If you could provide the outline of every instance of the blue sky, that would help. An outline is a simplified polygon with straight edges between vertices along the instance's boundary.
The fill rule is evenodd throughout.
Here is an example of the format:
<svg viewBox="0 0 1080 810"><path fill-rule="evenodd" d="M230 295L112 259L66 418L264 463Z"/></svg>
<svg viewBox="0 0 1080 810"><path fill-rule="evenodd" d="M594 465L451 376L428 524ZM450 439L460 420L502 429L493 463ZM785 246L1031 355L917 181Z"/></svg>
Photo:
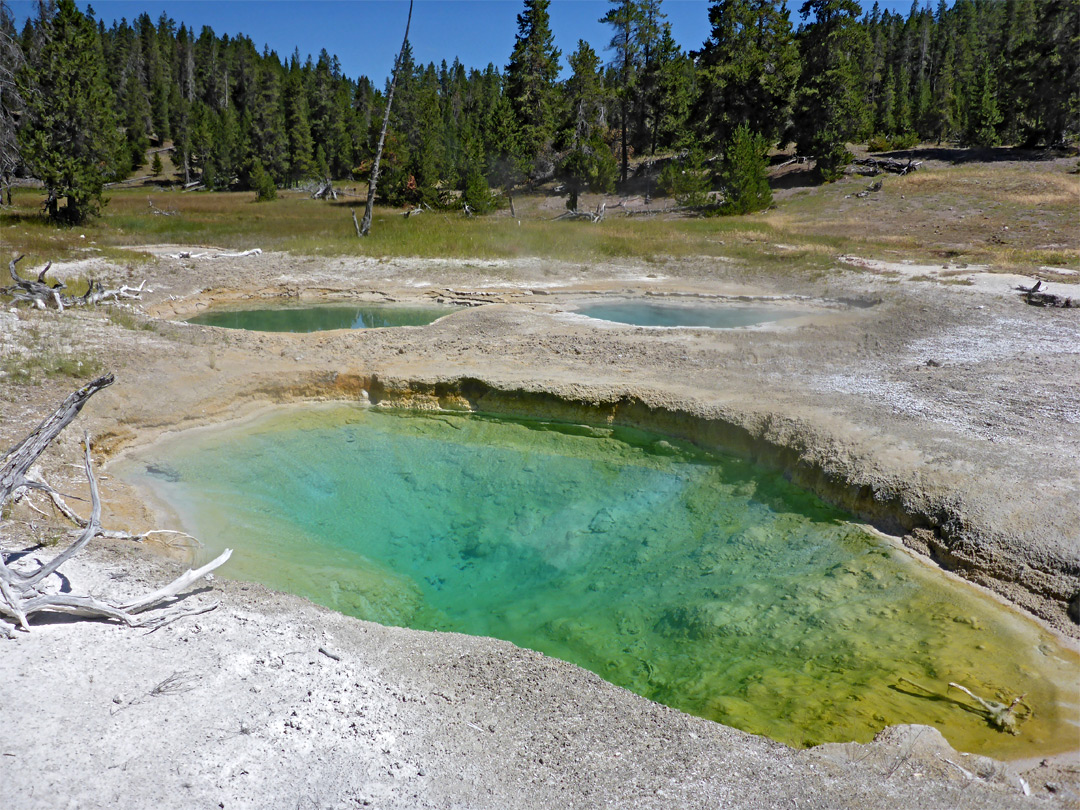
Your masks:
<svg viewBox="0 0 1080 810"><path fill-rule="evenodd" d="M156 21L162 13L198 31L207 24L218 34L247 34L261 50L265 44L286 58L298 47L302 58L323 48L339 57L346 76L366 75L380 81L388 75L403 35L408 6L407 0L99 0L90 4L107 26L121 18L134 19L145 11ZM416 59L422 63L460 58L467 67L485 67L490 61L501 69L508 60L516 33L516 17L522 8L521 0L416 0L410 37ZM551 0L550 13L556 46L563 52L563 60L576 49L578 39L584 39L602 54L610 38L610 29L597 21L610 8L607 0ZM664 0L662 7L671 23L675 39L686 49L698 48L708 35L707 0ZM29 0L9 0L8 5L20 26L37 5ZM879 6L907 15L912 0L879 0ZM800 1L789 2L794 23ZM79 7L86 10L86 0L78 0Z"/></svg>

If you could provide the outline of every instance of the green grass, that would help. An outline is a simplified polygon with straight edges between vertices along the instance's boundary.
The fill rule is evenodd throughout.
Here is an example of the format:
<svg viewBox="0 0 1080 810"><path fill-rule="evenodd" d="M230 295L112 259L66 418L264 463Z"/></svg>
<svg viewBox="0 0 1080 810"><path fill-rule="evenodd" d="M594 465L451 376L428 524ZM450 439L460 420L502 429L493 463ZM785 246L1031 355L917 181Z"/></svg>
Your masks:
<svg viewBox="0 0 1080 810"><path fill-rule="evenodd" d="M601 224L551 220L562 208L546 194L517 196L517 220L504 210L488 216L466 219L457 212L430 211L406 220L398 209L376 208L370 237L356 238L350 208L362 214L363 200L358 195L335 203L311 200L302 192L282 191L274 202L255 203L253 192L226 193L114 190L101 218L78 228L58 228L45 223L40 214L40 191L17 189L14 207L0 210L0 242L6 254L28 253L27 266L39 266L45 262L101 256L131 265L148 257L137 246L164 243L289 252L306 255L475 259L488 260L533 257L583 263L630 259L661 262L669 258L722 257L744 260L758 270L819 274L834 266L837 254L847 253L889 260L908 258L933 262L948 259L1022 271L1045 265L1073 267L1080 265L1077 206L1080 196L1080 180L1057 164L1033 162L951 166L885 179L885 188L868 200L852 196L869 182L864 178L846 178L836 183L795 190L768 212L736 217L628 217L615 208ZM176 216L153 216L147 203L149 197L159 209L178 212Z"/></svg>
<svg viewBox="0 0 1080 810"><path fill-rule="evenodd" d="M301 194L284 192L273 202L255 204L251 193L156 193L155 204L180 212L177 216L151 216L144 191L116 191L101 218L78 228L57 228L44 222L37 212L37 193L26 189L17 191L14 209L0 213L0 233L7 253L27 253L27 265L99 255L120 255L129 262L131 253L117 251L117 247L172 243L242 249L255 247L304 254L338 256L504 259L538 257L569 261L600 261L624 258L655 260L693 256L763 258L761 247L775 241L792 242L789 234L776 233L764 216L717 219L648 219L612 213L602 224L554 222L527 197L519 202L517 221L506 212L468 219L455 212L428 212L407 220L395 209L376 208L370 237L357 240L348 204L314 201ZM784 262L836 252L837 238L810 235L798 238L797 251L784 254Z"/></svg>
<svg viewBox="0 0 1080 810"><path fill-rule="evenodd" d="M14 355L0 360L0 378L9 383L27 385L35 384L43 378L58 377L68 377L74 379L89 379L100 375L104 369L103 364L91 355L86 354L64 355L53 353L48 354Z"/></svg>

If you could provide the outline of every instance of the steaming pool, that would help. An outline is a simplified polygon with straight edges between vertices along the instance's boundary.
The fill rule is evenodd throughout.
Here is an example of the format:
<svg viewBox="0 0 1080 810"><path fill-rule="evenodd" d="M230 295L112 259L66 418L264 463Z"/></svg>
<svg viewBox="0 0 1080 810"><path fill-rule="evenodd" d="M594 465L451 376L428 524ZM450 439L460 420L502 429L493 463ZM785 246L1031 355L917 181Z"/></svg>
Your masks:
<svg viewBox="0 0 1080 810"><path fill-rule="evenodd" d="M919 562L772 472L671 439L631 429L339 405L282 408L251 421L177 435L114 463L115 473L148 491L205 544L200 560L227 546L237 549L222 573L299 594L336 610L386 624L497 637L575 663L627 689L675 708L798 746L830 741L867 740L887 724L925 723L937 726L957 749L1010 758L1072 750L1080 720L1074 691L1077 658L1031 621ZM1005 701L1026 692L1018 737L995 731L948 682L958 682L985 698Z"/></svg>
<svg viewBox="0 0 1080 810"><path fill-rule="evenodd" d="M210 309L189 319L189 323L253 331L306 333L339 329L362 329L427 325L442 317L457 311L459 307L445 306L410 306L395 304L339 305L272 307L253 309Z"/></svg>

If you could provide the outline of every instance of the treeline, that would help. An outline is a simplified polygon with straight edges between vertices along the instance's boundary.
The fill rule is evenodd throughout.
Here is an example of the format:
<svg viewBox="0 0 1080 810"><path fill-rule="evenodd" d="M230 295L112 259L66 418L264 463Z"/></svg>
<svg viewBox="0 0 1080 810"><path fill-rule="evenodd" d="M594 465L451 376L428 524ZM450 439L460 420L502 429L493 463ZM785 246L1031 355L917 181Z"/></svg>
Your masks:
<svg viewBox="0 0 1080 810"><path fill-rule="evenodd" d="M408 48L400 65L378 192L385 203L437 205L462 196L477 211L494 205L489 189L560 178L573 198L585 188L606 192L628 176L634 156L680 153L692 175L707 156L759 151L791 142L828 177L836 175L848 158L845 143L867 141L881 149L929 141L973 145L1056 144L1076 135L1080 113L1080 0L959 0L932 8L913 4L908 15L863 10L855 0L807 0L795 24L783 0L719 0L708 7L709 37L692 52L674 41L660 0L613 0L605 18L612 38L598 47L580 39L568 57L569 77L559 80L561 53L550 30L548 0L524 0L513 50L505 67L415 63ZM257 188L269 197L274 188L321 177L366 179L385 108L386 88L343 75L338 59L322 51L316 59L258 49L249 38L224 36L147 15L106 26L68 0L45 0L20 32L0 1L0 171L8 183L20 171L45 181L52 216L76 219L93 210L102 182L121 178L144 163L149 148L172 142L172 162L181 181L214 189ZM676 190L681 171L669 172L668 190Z"/></svg>

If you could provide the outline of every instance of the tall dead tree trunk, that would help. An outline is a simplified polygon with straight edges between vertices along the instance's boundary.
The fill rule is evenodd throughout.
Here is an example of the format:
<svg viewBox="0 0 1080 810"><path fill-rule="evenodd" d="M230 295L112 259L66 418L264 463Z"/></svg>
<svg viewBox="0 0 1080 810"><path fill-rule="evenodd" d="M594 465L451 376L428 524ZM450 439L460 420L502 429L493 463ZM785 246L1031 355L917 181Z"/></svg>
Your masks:
<svg viewBox="0 0 1080 810"><path fill-rule="evenodd" d="M360 230L362 236L368 235L370 229L377 183L382 153L390 115L399 70L403 61L408 42L408 37L414 0L410 0L406 29L401 49L395 63L390 86L388 93L386 109L371 173L365 210Z"/></svg>

